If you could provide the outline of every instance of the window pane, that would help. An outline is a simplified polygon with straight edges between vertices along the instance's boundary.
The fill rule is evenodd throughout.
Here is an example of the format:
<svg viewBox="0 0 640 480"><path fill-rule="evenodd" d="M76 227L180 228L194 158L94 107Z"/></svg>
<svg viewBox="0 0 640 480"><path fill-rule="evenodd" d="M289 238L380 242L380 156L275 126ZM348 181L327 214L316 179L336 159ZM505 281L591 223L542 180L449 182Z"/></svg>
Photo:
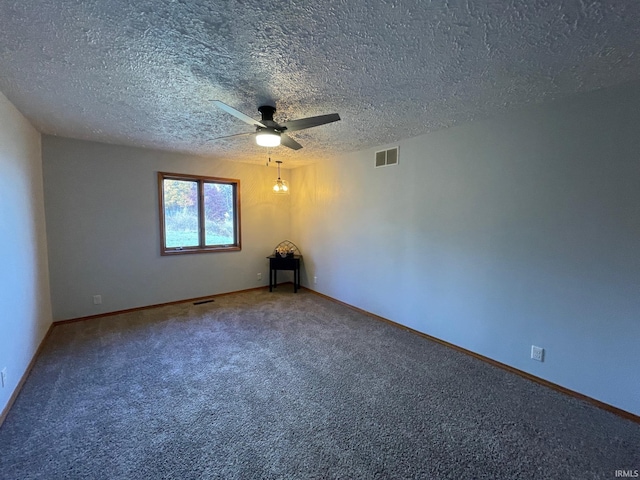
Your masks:
<svg viewBox="0 0 640 480"><path fill-rule="evenodd" d="M235 238L234 190L233 184L210 183L206 182L204 186L205 231L205 243L207 246L224 245L232 245L236 243Z"/></svg>
<svg viewBox="0 0 640 480"><path fill-rule="evenodd" d="M165 236L166 248L185 247L199 246L198 223L198 205L197 182L192 181L165 179L163 183L164 194Z"/></svg>

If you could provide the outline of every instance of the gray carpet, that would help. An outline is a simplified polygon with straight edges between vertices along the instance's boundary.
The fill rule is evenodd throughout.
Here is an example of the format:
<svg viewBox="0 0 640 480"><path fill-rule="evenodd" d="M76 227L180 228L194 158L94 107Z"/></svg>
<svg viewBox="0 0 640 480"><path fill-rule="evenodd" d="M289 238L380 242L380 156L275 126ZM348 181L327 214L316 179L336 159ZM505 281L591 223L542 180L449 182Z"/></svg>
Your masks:
<svg viewBox="0 0 640 480"><path fill-rule="evenodd" d="M640 469L640 426L578 400L556 392L405 331L370 318L305 291L295 295L284 285L279 292L254 291L216 298L214 303L195 305L187 303L55 327L0 432L0 477L4 479L61 478L129 479L402 478L590 479L614 477L618 469Z"/></svg>

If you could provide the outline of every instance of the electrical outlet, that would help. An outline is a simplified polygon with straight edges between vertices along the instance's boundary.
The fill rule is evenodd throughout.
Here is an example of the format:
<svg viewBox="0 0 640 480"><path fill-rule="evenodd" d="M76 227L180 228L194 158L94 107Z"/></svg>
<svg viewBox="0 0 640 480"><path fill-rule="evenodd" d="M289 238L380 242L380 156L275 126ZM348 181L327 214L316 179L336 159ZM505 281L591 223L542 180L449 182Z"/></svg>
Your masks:
<svg viewBox="0 0 640 480"><path fill-rule="evenodd" d="M257 281L261 281L262 279L262 273L257 273Z"/></svg>
<svg viewBox="0 0 640 480"><path fill-rule="evenodd" d="M314 275L313 280L314 285L317 285L317 276L315 276Z"/></svg>
<svg viewBox="0 0 640 480"><path fill-rule="evenodd" d="M531 350L531 358L538 361L543 362L544 360L544 348L535 346L536 345L532 345Z"/></svg>
<svg viewBox="0 0 640 480"><path fill-rule="evenodd" d="M2 388L3 388L6 386L7 382L7 369L5 366L0 373L0 380Z"/></svg>
<svg viewBox="0 0 640 480"><path fill-rule="evenodd" d="M101 295L94 295L93 298L93 304L96 305L102 304L102 299Z"/></svg>

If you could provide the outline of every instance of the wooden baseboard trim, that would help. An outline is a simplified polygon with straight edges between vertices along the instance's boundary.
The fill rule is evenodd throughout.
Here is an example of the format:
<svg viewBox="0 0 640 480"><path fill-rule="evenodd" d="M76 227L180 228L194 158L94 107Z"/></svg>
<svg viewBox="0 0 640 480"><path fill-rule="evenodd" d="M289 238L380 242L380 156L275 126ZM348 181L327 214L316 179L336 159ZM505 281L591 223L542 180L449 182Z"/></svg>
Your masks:
<svg viewBox="0 0 640 480"><path fill-rule="evenodd" d="M258 290L268 289L268 286L261 286L253 288L223 293L174 301L138 307L110 312L63 320L56 321L52 322L54 326L78 322L111 316L130 313L155 308L180 304L182 303L201 302L205 300L213 299L225 296L248 292Z"/></svg>
<svg viewBox="0 0 640 480"><path fill-rule="evenodd" d="M478 359L497 367L515 374L534 382L562 393L587 402L597 407L634 422L640 424L640 416L559 385L500 362L456 345L424 333L401 324L377 315L306 287L302 286L301 288L321 297L346 307L380 321L410 332L419 336Z"/></svg>
<svg viewBox="0 0 640 480"><path fill-rule="evenodd" d="M53 330L54 324L52 323L38 346L27 367L10 398L7 404L0 414L0 427L1 427L22 389L26 380L34 366L37 359L47 339Z"/></svg>

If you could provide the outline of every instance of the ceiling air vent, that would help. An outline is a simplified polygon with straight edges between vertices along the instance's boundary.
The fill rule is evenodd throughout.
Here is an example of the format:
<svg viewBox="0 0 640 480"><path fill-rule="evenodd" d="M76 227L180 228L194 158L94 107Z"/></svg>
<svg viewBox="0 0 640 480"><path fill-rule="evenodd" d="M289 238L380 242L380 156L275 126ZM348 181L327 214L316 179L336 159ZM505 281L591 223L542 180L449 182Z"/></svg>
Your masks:
<svg viewBox="0 0 640 480"><path fill-rule="evenodd" d="M379 151L375 153L375 168L389 166L398 164L398 147L394 147L394 148L386 150Z"/></svg>

